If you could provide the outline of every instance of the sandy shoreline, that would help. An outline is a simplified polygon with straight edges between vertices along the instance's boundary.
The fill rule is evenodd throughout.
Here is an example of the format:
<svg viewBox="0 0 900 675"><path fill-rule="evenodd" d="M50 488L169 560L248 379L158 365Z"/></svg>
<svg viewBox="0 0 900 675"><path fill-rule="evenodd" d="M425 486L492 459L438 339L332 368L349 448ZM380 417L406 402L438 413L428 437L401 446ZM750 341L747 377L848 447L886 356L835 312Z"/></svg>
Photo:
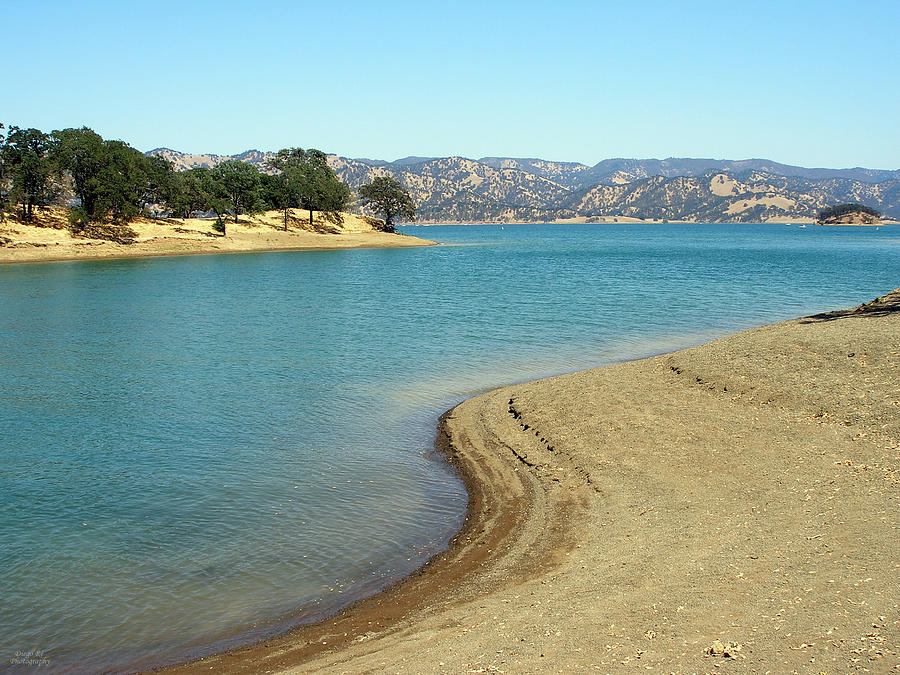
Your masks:
<svg viewBox="0 0 900 675"><path fill-rule="evenodd" d="M467 523L450 548L415 575L329 619L270 640L175 668L168 672L511 672L660 670L664 672L896 672L900 662L900 290L864 307L765 326L672 354L499 389L466 401L443 417L438 442L461 472L471 493Z"/></svg>
<svg viewBox="0 0 900 675"><path fill-rule="evenodd" d="M242 216L237 224L228 221L224 237L212 229L213 220L196 218L156 220L140 219L129 225L137 234L136 242L129 244L73 237L63 226L64 218L61 208L41 215L51 226L38 227L10 220L0 223L0 264L193 255L304 250L323 250L361 248L387 248L434 245L435 242L407 235L383 232L372 227L375 220L345 213L343 222L336 225L323 220L319 213L312 230L308 224L308 211L295 210L286 232L280 212L270 212L250 217Z"/></svg>

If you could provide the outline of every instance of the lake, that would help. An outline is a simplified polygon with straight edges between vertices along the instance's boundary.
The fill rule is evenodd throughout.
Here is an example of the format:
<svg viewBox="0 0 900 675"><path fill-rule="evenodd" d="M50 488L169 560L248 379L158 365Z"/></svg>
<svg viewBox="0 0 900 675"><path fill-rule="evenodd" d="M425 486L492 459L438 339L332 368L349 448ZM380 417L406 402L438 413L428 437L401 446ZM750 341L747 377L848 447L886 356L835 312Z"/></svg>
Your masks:
<svg viewBox="0 0 900 675"><path fill-rule="evenodd" d="M260 637L323 616L404 576L443 549L463 522L467 497L460 481L433 448L437 418L445 409L485 388L669 351L757 325L867 301L900 285L900 228L830 228L775 225L607 225L405 226L401 231L442 242L442 247L267 253L0 266L0 663L14 671L34 669L16 662L40 659L43 673L122 670L166 663Z"/></svg>

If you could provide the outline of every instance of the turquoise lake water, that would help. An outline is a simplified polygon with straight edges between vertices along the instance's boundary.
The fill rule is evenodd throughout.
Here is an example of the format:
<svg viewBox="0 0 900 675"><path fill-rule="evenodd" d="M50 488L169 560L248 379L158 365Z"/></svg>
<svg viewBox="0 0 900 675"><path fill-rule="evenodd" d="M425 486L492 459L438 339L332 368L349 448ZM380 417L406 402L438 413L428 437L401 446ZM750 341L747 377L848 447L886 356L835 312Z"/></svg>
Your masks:
<svg viewBox="0 0 900 675"><path fill-rule="evenodd" d="M772 321L861 303L900 285L900 228L803 228L781 225L614 225L406 227L402 230L446 244L428 248L272 253L0 266L0 670L55 672L126 670L175 660L277 631L289 623L321 616L404 575L444 548L462 522L467 498L460 482L432 450L437 416L455 403L485 388L667 351Z"/></svg>

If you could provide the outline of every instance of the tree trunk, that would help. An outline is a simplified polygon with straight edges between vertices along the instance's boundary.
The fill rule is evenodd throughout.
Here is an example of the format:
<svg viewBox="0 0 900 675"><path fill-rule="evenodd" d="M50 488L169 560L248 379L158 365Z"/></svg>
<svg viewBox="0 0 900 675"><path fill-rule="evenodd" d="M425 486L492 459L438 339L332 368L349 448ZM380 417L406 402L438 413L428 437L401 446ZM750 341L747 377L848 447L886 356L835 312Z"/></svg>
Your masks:
<svg viewBox="0 0 900 675"><path fill-rule="evenodd" d="M309 224L312 228L313 224L313 211L310 205L309 214Z"/></svg>

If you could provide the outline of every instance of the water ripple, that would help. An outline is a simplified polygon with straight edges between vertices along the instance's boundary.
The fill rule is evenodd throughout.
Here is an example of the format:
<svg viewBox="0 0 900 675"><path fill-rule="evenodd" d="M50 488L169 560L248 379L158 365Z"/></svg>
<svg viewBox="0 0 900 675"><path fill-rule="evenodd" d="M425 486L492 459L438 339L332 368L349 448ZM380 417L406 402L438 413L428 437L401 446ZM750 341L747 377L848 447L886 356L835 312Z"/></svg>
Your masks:
<svg viewBox="0 0 900 675"><path fill-rule="evenodd" d="M444 546L461 523L467 498L458 480L431 450L438 413L483 388L665 351L766 322L858 302L894 288L900 263L898 241L868 232L759 226L629 226L629 232L602 226L523 226L426 229L425 236L461 245L418 249L297 253L9 266L0 267L0 509L0 644L10 651L45 650L48 672L87 672L161 660L292 613L320 614L407 573Z"/></svg>

